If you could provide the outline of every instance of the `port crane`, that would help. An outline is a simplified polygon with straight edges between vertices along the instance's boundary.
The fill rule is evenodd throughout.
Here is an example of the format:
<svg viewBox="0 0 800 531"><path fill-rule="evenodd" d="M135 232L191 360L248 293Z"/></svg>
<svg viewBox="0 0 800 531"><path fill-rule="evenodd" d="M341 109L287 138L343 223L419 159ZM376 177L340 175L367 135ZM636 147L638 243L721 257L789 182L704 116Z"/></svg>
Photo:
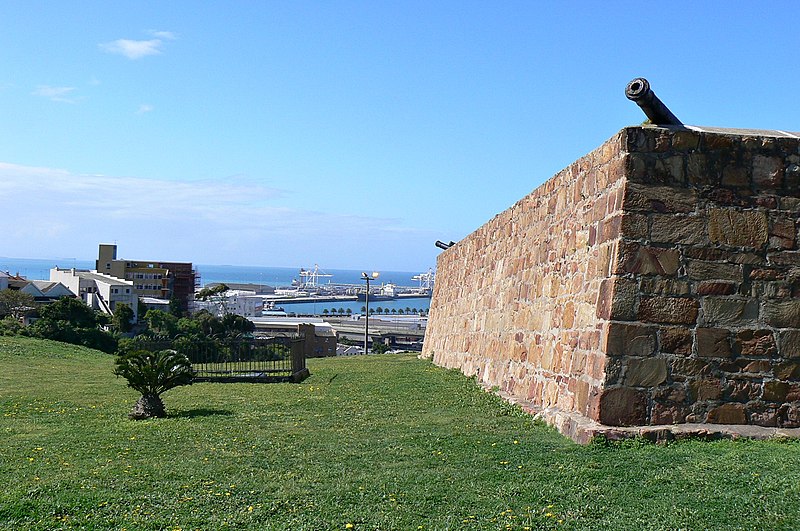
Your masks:
<svg viewBox="0 0 800 531"><path fill-rule="evenodd" d="M419 281L420 290L425 290L423 291L429 292L432 288L435 281L435 274L431 267L426 273L421 273L412 277L412 280Z"/></svg>
<svg viewBox="0 0 800 531"><path fill-rule="evenodd" d="M315 288L319 287L318 279L333 276L332 274L328 274L320 271L318 264L315 264L313 270L301 268L299 274L300 278L300 282L297 284L300 289Z"/></svg>

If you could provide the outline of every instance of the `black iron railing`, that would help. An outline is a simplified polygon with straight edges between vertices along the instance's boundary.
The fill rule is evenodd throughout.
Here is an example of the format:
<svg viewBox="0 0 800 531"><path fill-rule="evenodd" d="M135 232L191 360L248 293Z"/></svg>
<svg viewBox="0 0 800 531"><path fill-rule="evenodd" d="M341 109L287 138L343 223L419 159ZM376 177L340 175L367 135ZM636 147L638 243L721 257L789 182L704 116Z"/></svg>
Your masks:
<svg viewBox="0 0 800 531"><path fill-rule="evenodd" d="M241 382L254 382L301 381L309 375L306 367L302 336L298 335L293 337L213 339L199 341L187 338L166 339L154 338L138 338L130 342L126 349L131 350L141 350L156 351L169 349L185 354L189 359L195 372L194 381Z"/></svg>

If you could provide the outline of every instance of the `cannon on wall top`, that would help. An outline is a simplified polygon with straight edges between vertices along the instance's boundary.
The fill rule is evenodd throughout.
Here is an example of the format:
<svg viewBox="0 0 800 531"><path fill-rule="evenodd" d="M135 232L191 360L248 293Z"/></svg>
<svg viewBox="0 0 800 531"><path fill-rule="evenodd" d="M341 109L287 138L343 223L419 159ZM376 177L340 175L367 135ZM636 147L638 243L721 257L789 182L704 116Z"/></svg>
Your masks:
<svg viewBox="0 0 800 531"><path fill-rule="evenodd" d="M667 125L682 126L682 123L653 92L648 81L644 78L635 78L627 84L625 91L626 97L636 103L644 112L653 125Z"/></svg>

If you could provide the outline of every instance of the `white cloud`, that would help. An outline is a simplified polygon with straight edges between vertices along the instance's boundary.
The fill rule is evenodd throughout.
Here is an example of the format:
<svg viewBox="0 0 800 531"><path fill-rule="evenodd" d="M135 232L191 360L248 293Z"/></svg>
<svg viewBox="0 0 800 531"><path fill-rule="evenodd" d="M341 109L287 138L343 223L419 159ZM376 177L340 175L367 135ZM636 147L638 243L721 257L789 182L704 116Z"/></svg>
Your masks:
<svg viewBox="0 0 800 531"><path fill-rule="evenodd" d="M415 257L421 248L433 256L434 235L427 231L405 227L396 219L362 217L342 212L333 204L334 212L311 211L285 206L291 195L240 177L197 181L188 180L174 181L78 174L56 169L0 163L0 201L3 205L4 219L14 220L13 227L3 237L3 252L10 256L93 256L99 241L119 241L125 256L151 256L202 263L227 263L277 265L300 265L317 261L331 267L363 267L403 269L405 259L410 270L427 265ZM38 194L32 203L30 194L38 190L48 190L47 194Z"/></svg>
<svg viewBox="0 0 800 531"><path fill-rule="evenodd" d="M138 110L137 109L137 114L142 114L151 112L155 109L152 105L146 104L140 104Z"/></svg>
<svg viewBox="0 0 800 531"><path fill-rule="evenodd" d="M162 39L140 40L119 39L111 42L100 44L101 49L107 52L122 55L132 60L136 60L149 55L157 55L162 53L161 48L163 43Z"/></svg>
<svg viewBox="0 0 800 531"><path fill-rule="evenodd" d="M175 33L167 31L162 31L150 30L149 33L154 37L159 39L168 40L176 40L177 36Z"/></svg>
<svg viewBox="0 0 800 531"><path fill-rule="evenodd" d="M34 95L44 97L53 101L59 102L74 103L78 100L69 96L75 91L75 87L54 87L46 85L40 85L31 93Z"/></svg>

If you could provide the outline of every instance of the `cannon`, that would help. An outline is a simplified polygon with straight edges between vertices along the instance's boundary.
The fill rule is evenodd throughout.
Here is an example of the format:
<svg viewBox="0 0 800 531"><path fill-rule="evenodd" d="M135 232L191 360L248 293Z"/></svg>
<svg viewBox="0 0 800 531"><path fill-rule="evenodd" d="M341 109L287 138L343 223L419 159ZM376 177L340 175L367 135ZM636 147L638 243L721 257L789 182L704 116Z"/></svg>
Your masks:
<svg viewBox="0 0 800 531"><path fill-rule="evenodd" d="M435 243L436 247L445 250L449 249L453 244L454 246L455 242L453 241L448 242L450 243L445 243L439 240L438 239Z"/></svg>
<svg viewBox="0 0 800 531"><path fill-rule="evenodd" d="M627 84L625 91L626 97L637 104L644 112L652 124L657 125L663 125L682 126L682 123L653 92L648 81L644 78L635 78Z"/></svg>

